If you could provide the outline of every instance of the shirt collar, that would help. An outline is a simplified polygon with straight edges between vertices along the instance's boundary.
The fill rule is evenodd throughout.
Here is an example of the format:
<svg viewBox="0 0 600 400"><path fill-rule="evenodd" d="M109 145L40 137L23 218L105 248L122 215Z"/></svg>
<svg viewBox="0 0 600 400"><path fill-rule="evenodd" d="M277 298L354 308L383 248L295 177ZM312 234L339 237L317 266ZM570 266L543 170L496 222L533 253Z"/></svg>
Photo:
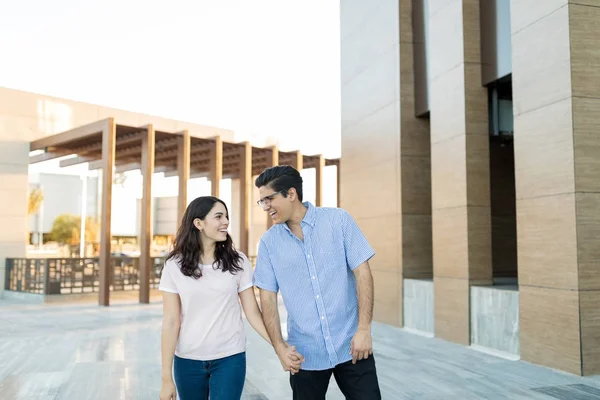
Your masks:
<svg viewBox="0 0 600 400"><path fill-rule="evenodd" d="M304 217L302 222L306 223L314 227L316 220L316 207L314 207L309 201L302 203L307 207L307 211Z"/></svg>
<svg viewBox="0 0 600 400"><path fill-rule="evenodd" d="M306 207L307 207L307 211L301 223L305 223L313 227L315 226L316 220L316 207L311 204L309 201L301 203ZM287 230L291 235L292 233L286 222L283 224L285 230Z"/></svg>

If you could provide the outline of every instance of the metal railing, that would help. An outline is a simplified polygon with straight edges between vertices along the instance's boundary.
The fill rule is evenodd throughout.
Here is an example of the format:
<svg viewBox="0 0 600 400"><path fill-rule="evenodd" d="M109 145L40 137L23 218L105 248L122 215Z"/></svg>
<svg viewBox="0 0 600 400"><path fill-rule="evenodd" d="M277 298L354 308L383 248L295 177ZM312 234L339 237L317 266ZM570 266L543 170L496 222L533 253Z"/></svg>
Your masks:
<svg viewBox="0 0 600 400"><path fill-rule="evenodd" d="M30 293L50 295L92 293L99 291L99 258L46 258L42 259L24 258L6 258L6 265L5 290ZM120 291L139 290L139 258L125 257L111 257L111 267L109 271L109 291ZM151 258L152 264L150 272L150 288L158 288L160 277L160 271L164 262L164 257Z"/></svg>

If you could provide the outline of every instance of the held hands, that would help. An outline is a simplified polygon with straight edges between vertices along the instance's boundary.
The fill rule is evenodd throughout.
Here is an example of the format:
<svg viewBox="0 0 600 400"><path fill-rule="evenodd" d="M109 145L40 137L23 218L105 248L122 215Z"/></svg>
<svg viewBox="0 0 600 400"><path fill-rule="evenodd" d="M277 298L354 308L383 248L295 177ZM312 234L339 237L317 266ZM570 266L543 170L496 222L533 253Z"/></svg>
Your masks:
<svg viewBox="0 0 600 400"><path fill-rule="evenodd" d="M174 382L171 380L163 380L162 383L160 393L160 400L175 400L177 399L176 388Z"/></svg>
<svg viewBox="0 0 600 400"><path fill-rule="evenodd" d="M291 346L287 343L283 342L275 348L275 350L278 356L284 371L289 371L293 375L299 372L301 365L304 361L304 357L299 353L296 350L295 346Z"/></svg>
<svg viewBox="0 0 600 400"><path fill-rule="evenodd" d="M372 339L370 329L359 329L354 336L351 343L351 348L350 353L352 356L352 363L356 364L357 360L368 359L369 355L373 355L372 343Z"/></svg>

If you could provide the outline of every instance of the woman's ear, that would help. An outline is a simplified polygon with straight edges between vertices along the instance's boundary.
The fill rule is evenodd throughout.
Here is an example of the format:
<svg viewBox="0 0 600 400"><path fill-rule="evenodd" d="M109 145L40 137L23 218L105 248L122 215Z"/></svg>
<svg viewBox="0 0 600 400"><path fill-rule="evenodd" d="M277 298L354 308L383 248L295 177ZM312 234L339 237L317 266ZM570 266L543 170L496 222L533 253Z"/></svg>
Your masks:
<svg viewBox="0 0 600 400"><path fill-rule="evenodd" d="M202 230L202 222L199 218L195 218L193 221L194 226L201 232Z"/></svg>

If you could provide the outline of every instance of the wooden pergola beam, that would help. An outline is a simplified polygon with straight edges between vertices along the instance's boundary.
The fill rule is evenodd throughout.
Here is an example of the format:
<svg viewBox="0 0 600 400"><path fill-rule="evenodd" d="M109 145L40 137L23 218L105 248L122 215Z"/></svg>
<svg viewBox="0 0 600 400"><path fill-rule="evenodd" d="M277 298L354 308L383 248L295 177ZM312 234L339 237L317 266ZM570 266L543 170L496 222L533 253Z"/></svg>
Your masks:
<svg viewBox="0 0 600 400"><path fill-rule="evenodd" d="M317 207L323 206L323 182L324 176L325 160L323 156L319 154L318 158L318 162L316 168L316 197L315 202Z"/></svg>
<svg viewBox="0 0 600 400"><path fill-rule="evenodd" d="M181 222L187 206L187 188L190 175L190 161L191 139L188 130L184 130L178 139L177 169L179 180L179 188L177 214L178 218L177 221L178 225Z"/></svg>
<svg viewBox="0 0 600 400"><path fill-rule="evenodd" d="M63 160L59 161L59 166L62 167L67 167L85 163L87 163L95 161L99 161L101 166L102 163L102 159L98 159L97 157L81 156L78 156Z"/></svg>
<svg viewBox="0 0 600 400"><path fill-rule="evenodd" d="M267 159L267 168L272 167L279 165L279 152L278 147L275 145L270 147L270 155ZM265 213L266 214L267 222L267 229L271 228L273 225L273 220L269 214Z"/></svg>
<svg viewBox="0 0 600 400"><path fill-rule="evenodd" d="M29 165L50 160L66 156L72 154L69 152L67 152L59 150L54 151L41 153L34 156L30 156L29 159Z"/></svg>
<svg viewBox="0 0 600 400"><path fill-rule="evenodd" d="M104 130L108 124L114 124L114 118L109 118L104 120L99 121L64 132L36 140L30 143L30 151L41 150L45 150L46 148L59 145L73 141L104 132ZM102 151L105 149L105 144L103 139ZM116 136L116 127L114 133Z"/></svg>
<svg viewBox="0 0 600 400"><path fill-rule="evenodd" d="M103 162L102 185L102 208L101 215L102 221L101 225L100 240L99 281L99 304L107 307L110 303L110 293L109 289L110 281L110 270L112 269L111 252L111 217L112 195L112 187L116 148L116 125L113 118L109 118L108 120L102 121L102 158ZM94 129L98 128L94 123Z"/></svg>
<svg viewBox="0 0 600 400"><path fill-rule="evenodd" d="M341 209L341 175L340 162L338 160L338 162L336 166L337 183L336 181L337 189L337 207Z"/></svg>
<svg viewBox="0 0 600 400"><path fill-rule="evenodd" d="M155 145L155 132L152 125L148 125L146 129L146 134L142 138L141 167L143 187L142 191L141 212L140 241L139 278L139 283L140 287L139 294L139 302L145 304L150 303L150 279L151 259L150 254L151 250L152 238L152 178L154 171Z"/></svg>
<svg viewBox="0 0 600 400"><path fill-rule="evenodd" d="M211 182L211 195L215 197L220 197L220 183L223 176L223 143L221 138L222 137L218 136L214 138L214 142L211 147L210 156L210 171L209 178Z"/></svg>
<svg viewBox="0 0 600 400"><path fill-rule="evenodd" d="M292 157L291 165L297 170L300 171L303 169L303 157L302 153L298 150L299 151L295 151Z"/></svg>
<svg viewBox="0 0 600 400"><path fill-rule="evenodd" d="M239 161L240 179L240 216L239 220L240 226L240 250L247 255L249 250L250 213L252 182L252 147L249 142L244 142L242 146L239 150L240 157Z"/></svg>

